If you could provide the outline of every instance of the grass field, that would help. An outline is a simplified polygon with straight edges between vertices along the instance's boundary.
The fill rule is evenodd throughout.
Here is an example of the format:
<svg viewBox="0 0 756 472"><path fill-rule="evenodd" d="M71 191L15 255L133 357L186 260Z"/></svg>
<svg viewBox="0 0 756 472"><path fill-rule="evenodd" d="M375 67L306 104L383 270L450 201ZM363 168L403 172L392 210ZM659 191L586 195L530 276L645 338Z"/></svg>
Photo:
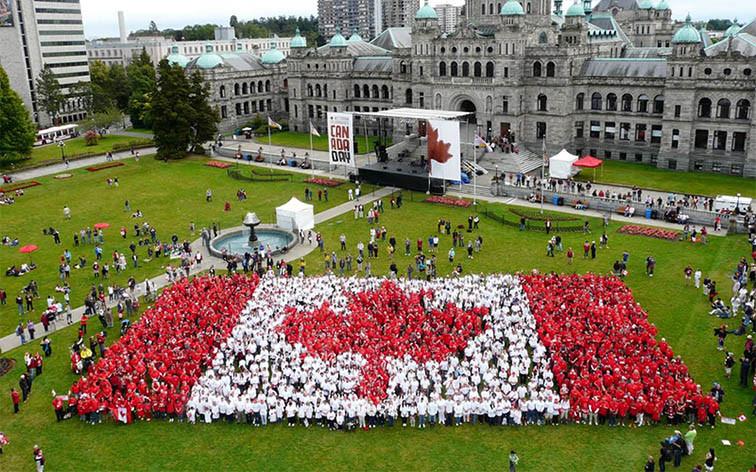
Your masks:
<svg viewBox="0 0 756 472"><path fill-rule="evenodd" d="M595 181L599 183L616 184L639 187L648 189L674 192L682 194L691 194L711 196L722 195L735 195L739 193L756 199L756 179L723 174L719 174L704 172L681 172L658 168L645 164L625 162L613 160L604 160L603 169L595 170ZM577 176L579 180L594 180L594 170L584 170Z"/></svg>
<svg viewBox="0 0 756 472"><path fill-rule="evenodd" d="M290 147L302 149L310 149L310 135L307 133L288 131L273 133L271 136L271 142L273 146ZM364 137L359 136L355 138L358 144L358 154L364 154L373 151L373 146L377 138L373 137L368 137L368 148ZM324 132L320 137L312 136L313 150L322 151L329 151L328 137ZM256 141L262 144L267 144L268 140L267 136L256 137Z"/></svg>
<svg viewBox="0 0 756 472"><path fill-rule="evenodd" d="M193 425L159 422L119 426L109 422L91 427L74 419L56 424L50 402L50 390L65 391L76 378L69 370L67 346L74 341L75 332L70 328L53 335L54 351L22 412L14 417L7 393L22 371L20 364L9 374L0 378L0 427L12 440L0 460L0 470L31 470L31 445L40 444L46 452L49 470L71 470L86 467L96 470L475 470L505 470L509 449L516 449L522 458L517 471L639 471L648 454L658 455L658 443L676 428L664 425L636 429L581 426L494 428L482 425L418 430L380 428L351 434L277 426L259 429L241 425ZM596 260L582 259L579 249L585 237L581 234L563 234L564 242L578 253L574 264L569 267L563 253L552 259L545 256L546 237L543 233L523 232L482 217L479 233L484 239L483 251L469 261L460 249L456 255L466 272L563 271L606 273L624 250L630 251L628 286L675 351L687 363L695 380L707 391L715 380L721 381L727 393L722 409L729 418L750 410L751 392L722 377L722 355L711 332L718 322L707 315L707 305L700 291L684 285L682 271L689 262L720 282L721 292L729 293L728 276L739 258L751 251L743 236L713 237L707 246L621 235L615 222L608 227L609 249L600 250ZM120 189L109 188L103 183L108 174L88 175L78 173L70 182L48 182L32 190L14 207L0 209L3 222L11 221L17 233L46 246L36 257L55 258L60 250L38 235L45 220L63 228L64 242L71 230L105 212L113 217L114 228L129 218L119 216L126 194L163 235L175 231L185 237L189 218L200 224L219 218L224 225L237 224L244 210L233 202L232 213L220 216L224 192L231 199L236 188L243 185L249 193L248 205L266 222L272 218L274 203L302 190L302 184L226 184L225 174L194 159L165 165L146 159L113 171L122 181ZM402 255L405 236L412 241L434 234L438 217L462 224L473 210L422 203L425 195L404 193L405 206L398 210L387 209L379 223L398 239L397 265L403 273L410 259ZM716 471L746 471L756 459L752 449L756 440L756 418L733 426L718 425L716 429L700 428L693 458L684 458L682 471L702 462L706 448L715 447L719 457ZM329 251L338 251L338 235L345 233L351 254L360 238L367 243L370 230L365 220L355 221L350 212L319 226ZM453 266L446 259L451 237L443 236L438 256L440 276L448 274ZM378 260L373 260L373 274L387 274L389 262L384 243ZM316 251L307 258L308 275L323 271L323 256ZM645 277L642 262L650 253L657 258L656 278ZM74 197L73 223L63 222L59 204ZM728 336L727 348L739 353L745 339ZM213 187L217 200L208 206L203 198L205 188ZM15 307L0 311L0 320L15 319ZM593 239L598 239L600 221L592 219ZM505 214L504 205L487 205L488 210ZM115 230L110 229L105 242L114 246ZM733 447L722 447L720 439L732 440ZM23 348L9 354L21 361ZM743 449L734 444L740 438L747 444ZM26 217L32 220L27 225L15 220ZM0 248L4 262L9 248ZM71 299L79 299L80 288Z"/></svg>

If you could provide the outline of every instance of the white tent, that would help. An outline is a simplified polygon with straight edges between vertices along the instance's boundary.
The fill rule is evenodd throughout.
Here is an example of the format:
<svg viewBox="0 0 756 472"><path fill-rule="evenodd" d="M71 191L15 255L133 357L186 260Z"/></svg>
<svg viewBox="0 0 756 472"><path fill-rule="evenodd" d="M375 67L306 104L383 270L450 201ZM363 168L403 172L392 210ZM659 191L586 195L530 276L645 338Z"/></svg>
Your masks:
<svg viewBox="0 0 756 472"><path fill-rule="evenodd" d="M276 208L277 221L277 225L281 228L292 231L307 230L314 228L314 209L313 205L307 204L302 202L293 196L287 203Z"/></svg>
<svg viewBox="0 0 756 472"><path fill-rule="evenodd" d="M578 160L578 156L574 155L564 149L556 155L550 158L549 163L550 167L549 172L550 177L554 178L563 179L569 178L578 172L573 168L572 164Z"/></svg>

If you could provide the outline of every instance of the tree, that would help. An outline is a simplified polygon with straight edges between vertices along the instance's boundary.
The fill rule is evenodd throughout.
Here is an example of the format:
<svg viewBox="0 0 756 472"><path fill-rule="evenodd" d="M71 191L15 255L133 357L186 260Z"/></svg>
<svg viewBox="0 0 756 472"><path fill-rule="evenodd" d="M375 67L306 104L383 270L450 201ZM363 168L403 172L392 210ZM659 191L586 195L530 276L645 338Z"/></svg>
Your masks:
<svg viewBox="0 0 756 472"><path fill-rule="evenodd" d="M148 30L150 33L159 33L159 30L155 22L156 21L150 21L149 25Z"/></svg>
<svg viewBox="0 0 756 472"><path fill-rule="evenodd" d="M229 22L229 26L235 28L238 24L238 19L236 15L232 15L230 18Z"/></svg>
<svg viewBox="0 0 756 472"><path fill-rule="evenodd" d="M123 117L121 111L114 106L111 107L102 111L90 113L85 120L79 123L83 130L93 130L99 133L101 130L106 129L115 124L122 122Z"/></svg>
<svg viewBox="0 0 756 472"><path fill-rule="evenodd" d="M127 109L129 115L133 126L139 128L151 128L150 109L150 105L156 82L155 71L150 58L144 49L142 53L127 67L128 87L130 92Z"/></svg>
<svg viewBox="0 0 756 472"><path fill-rule="evenodd" d="M114 64L109 67L108 76L110 90L109 94L114 101L116 106L121 112L126 113L128 109L129 100L131 93L127 74L125 68L120 64Z"/></svg>
<svg viewBox="0 0 756 472"><path fill-rule="evenodd" d="M100 112L115 105L112 96L113 90L109 78L109 67L101 61L94 61L90 66L89 101L87 109L90 113Z"/></svg>
<svg viewBox="0 0 756 472"><path fill-rule="evenodd" d="M157 84L152 96L151 107L152 128L157 149L157 158L165 160L184 158L192 140L192 129L194 113L190 103L190 84L182 68L177 65L172 66L164 59L159 63Z"/></svg>
<svg viewBox="0 0 756 472"><path fill-rule="evenodd" d="M213 139L217 130L217 125L220 121L218 110L210 105L210 89L199 72L195 71L189 79L190 85L189 104L192 109L191 138L191 147L193 151L198 151L203 144Z"/></svg>
<svg viewBox="0 0 756 472"><path fill-rule="evenodd" d="M19 95L11 89L9 79L3 68L0 65L0 131L0 159L16 160L28 156L31 152L36 136L36 129Z"/></svg>
<svg viewBox="0 0 756 472"><path fill-rule="evenodd" d="M65 99L61 91L61 87L55 75L49 66L45 66L36 80L36 84L37 102L40 108L48 114L53 122L55 122L64 103Z"/></svg>

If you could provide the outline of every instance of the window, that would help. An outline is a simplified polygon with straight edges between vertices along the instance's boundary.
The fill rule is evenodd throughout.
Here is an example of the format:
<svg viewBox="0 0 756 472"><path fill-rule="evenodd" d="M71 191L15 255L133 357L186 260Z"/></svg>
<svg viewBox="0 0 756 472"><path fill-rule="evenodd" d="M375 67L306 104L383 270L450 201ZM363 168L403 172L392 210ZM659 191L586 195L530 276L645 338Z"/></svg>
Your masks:
<svg viewBox="0 0 756 472"><path fill-rule="evenodd" d="M735 119L743 120L747 120L749 118L750 106L750 100L742 99L737 102L736 106Z"/></svg>
<svg viewBox="0 0 756 472"><path fill-rule="evenodd" d="M486 77L494 77L495 73L495 66L494 62L493 62L488 61L486 65Z"/></svg>
<svg viewBox="0 0 756 472"><path fill-rule="evenodd" d="M609 140L614 140L615 138L616 131L615 122L607 122L605 123L604 132L604 139Z"/></svg>
<svg viewBox="0 0 756 472"><path fill-rule="evenodd" d="M555 77L555 65L552 61L547 63L546 72L546 76L549 77Z"/></svg>
<svg viewBox="0 0 756 472"><path fill-rule="evenodd" d="M695 133L694 147L697 149L707 149L708 145L708 130L696 130Z"/></svg>
<svg viewBox="0 0 756 472"><path fill-rule="evenodd" d="M698 171L702 171L704 168L704 161L702 160L695 160L693 166L694 170Z"/></svg>
<svg viewBox="0 0 756 472"><path fill-rule="evenodd" d="M633 99L632 95L628 94L624 94L622 97L622 111L625 112L631 112L632 110L632 103Z"/></svg>
<svg viewBox="0 0 756 472"><path fill-rule="evenodd" d="M240 95L240 85L237 83L235 83L234 86L234 95L236 96Z"/></svg>
<svg viewBox="0 0 756 472"><path fill-rule="evenodd" d="M542 66L540 62L535 62L533 65L533 77L541 77L542 70Z"/></svg>
<svg viewBox="0 0 756 472"><path fill-rule="evenodd" d="M607 111L616 111L617 109L617 98L616 94L612 93L609 93L606 98L606 107Z"/></svg>
<svg viewBox="0 0 756 472"><path fill-rule="evenodd" d="M403 60L400 64L400 73L402 74L406 74L407 72L407 66L405 62Z"/></svg>
<svg viewBox="0 0 756 472"><path fill-rule="evenodd" d="M675 118L679 118L681 115L681 106L679 105L675 105L674 112L674 116Z"/></svg>
<svg viewBox="0 0 756 472"><path fill-rule="evenodd" d="M242 107L241 103L236 103L235 107L236 115L239 116L242 114Z"/></svg>
<svg viewBox="0 0 756 472"><path fill-rule="evenodd" d="M424 98L424 93L422 92L421 91L418 95L418 100L419 108L423 108L425 107Z"/></svg>
<svg viewBox="0 0 756 472"><path fill-rule="evenodd" d="M377 85L373 85L372 88L372 98L374 99L378 99L380 96L379 88Z"/></svg>
<svg viewBox="0 0 756 472"><path fill-rule="evenodd" d="M407 89L405 93L405 104L411 105L413 102L413 94L412 89Z"/></svg>
<svg viewBox="0 0 756 472"><path fill-rule="evenodd" d="M592 138L599 138L600 136L600 131L601 127L599 121L591 121L590 124L589 136Z"/></svg>
<svg viewBox="0 0 756 472"><path fill-rule="evenodd" d="M732 151L737 152L745 152L746 132L733 132L732 141Z"/></svg>
<svg viewBox="0 0 756 472"><path fill-rule="evenodd" d="M676 170L677 168L677 161L674 159L668 159L667 164L667 168L671 170Z"/></svg>
<svg viewBox="0 0 756 472"><path fill-rule="evenodd" d="M712 69L708 67L704 69L704 74L708 76L709 75L711 75L712 71Z"/></svg>
<svg viewBox="0 0 756 472"><path fill-rule="evenodd" d="M219 91L220 98L225 98L226 96L226 89L225 85L221 85Z"/></svg>
<svg viewBox="0 0 756 472"><path fill-rule="evenodd" d="M242 93L243 95L247 95L248 93L248 85L247 83L243 83L242 86Z"/></svg>
<svg viewBox="0 0 756 472"><path fill-rule="evenodd" d="M439 67L439 76L442 77L446 76L447 74L447 67L445 62L440 62Z"/></svg>
<svg viewBox="0 0 756 472"><path fill-rule="evenodd" d="M509 103L507 95L502 98L502 114L506 114L510 111L508 109L509 107Z"/></svg>
<svg viewBox="0 0 756 472"><path fill-rule="evenodd" d="M652 125L651 134L651 143L654 144L659 144L661 143L662 135L662 125Z"/></svg>
<svg viewBox="0 0 756 472"><path fill-rule="evenodd" d="M726 76L727 76L731 75L732 71L730 68L726 68L723 70L723 74Z"/></svg>
<svg viewBox="0 0 756 472"><path fill-rule="evenodd" d="M536 125L536 139L545 139L546 133L546 123L544 122L537 122Z"/></svg>
<svg viewBox="0 0 756 472"><path fill-rule="evenodd" d="M716 117L723 119L729 119L730 115L730 101L726 99L720 99L717 104L717 110Z"/></svg>
<svg viewBox="0 0 756 472"><path fill-rule="evenodd" d="M221 118L225 119L228 118L228 114L227 107L226 105L222 105L221 108Z"/></svg>
<svg viewBox="0 0 756 472"><path fill-rule="evenodd" d="M646 124L636 124L635 129L635 141L638 142L643 142L646 140L646 136L647 126Z"/></svg>
<svg viewBox="0 0 756 472"><path fill-rule="evenodd" d="M361 93L360 86L356 84L354 86L354 98L361 98Z"/></svg>
<svg viewBox="0 0 756 472"><path fill-rule="evenodd" d="M671 148L676 149L679 147L679 137L680 133L679 129L673 129L672 132Z"/></svg>
<svg viewBox="0 0 756 472"><path fill-rule="evenodd" d="M629 135L631 127L630 123L621 123L620 126L620 140L627 141L629 140Z"/></svg>
<svg viewBox="0 0 756 472"><path fill-rule="evenodd" d="M662 114L664 111L664 96L660 95L659 95L654 98L653 105L653 113L658 114Z"/></svg>
<svg viewBox="0 0 756 472"><path fill-rule="evenodd" d="M364 83L363 88L363 97L366 99L370 98L370 89L368 85Z"/></svg>
<svg viewBox="0 0 756 472"><path fill-rule="evenodd" d="M727 132L719 130L714 132L712 148L716 150L726 150Z"/></svg>
<svg viewBox="0 0 756 472"><path fill-rule="evenodd" d="M462 63L462 76L464 77L468 77L470 74L470 67L469 63L465 61L465 62Z"/></svg>
<svg viewBox="0 0 756 472"><path fill-rule="evenodd" d="M752 70L749 68L745 68L743 71L743 75L747 76L747 77L751 76Z"/></svg>
<svg viewBox="0 0 756 472"><path fill-rule="evenodd" d="M537 101L537 110L540 111L547 111L547 97L542 94L538 96Z"/></svg>
<svg viewBox="0 0 756 472"><path fill-rule="evenodd" d="M626 161L627 159L627 153L625 152L620 152L619 155L619 159L623 161Z"/></svg>
<svg viewBox="0 0 756 472"><path fill-rule="evenodd" d="M643 154L641 153L635 153L634 157L636 162L642 162L643 160Z"/></svg>
<svg viewBox="0 0 756 472"><path fill-rule="evenodd" d="M712 163L712 172L721 172L722 168L721 162L715 161L713 162Z"/></svg>
<svg viewBox="0 0 756 472"><path fill-rule="evenodd" d="M576 121L575 124L575 138L583 138L584 136L584 122L582 121Z"/></svg>
<svg viewBox="0 0 756 472"><path fill-rule="evenodd" d="M507 72L509 72L508 67L504 67L504 77L507 78L509 77L509 73Z"/></svg>
<svg viewBox="0 0 756 472"><path fill-rule="evenodd" d="M575 109L579 111L584 109L584 95L583 93L579 93L576 97L575 104Z"/></svg>
<svg viewBox="0 0 756 472"><path fill-rule="evenodd" d="M698 105L698 118L711 118L712 101L708 98L700 98Z"/></svg>
<svg viewBox="0 0 756 472"><path fill-rule="evenodd" d="M638 97L637 110L637 112L642 113L647 113L648 111L648 103L649 99L646 95L642 95Z"/></svg>
<svg viewBox="0 0 756 472"><path fill-rule="evenodd" d="M474 66L473 73L474 77L482 77L482 65L481 63L476 61L474 64Z"/></svg>
<svg viewBox="0 0 756 472"><path fill-rule="evenodd" d="M381 88L381 98L384 100L389 100L390 98L390 93L389 89L387 85L383 85Z"/></svg>
<svg viewBox="0 0 756 472"><path fill-rule="evenodd" d="M458 66L457 62L451 62L450 69L450 75L453 77L457 77L458 75Z"/></svg>
<svg viewBox="0 0 756 472"><path fill-rule="evenodd" d="M597 93L593 93L591 97L591 109L594 110L601 110L602 108L602 98L601 94Z"/></svg>
<svg viewBox="0 0 756 472"><path fill-rule="evenodd" d="M605 159L611 159L612 157L612 152L610 151L605 151L604 154Z"/></svg>
<svg viewBox="0 0 756 472"><path fill-rule="evenodd" d="M545 32L541 32L539 35L539 44L546 44L548 40L547 34ZM530 7L530 4L528 4L528 7Z"/></svg>

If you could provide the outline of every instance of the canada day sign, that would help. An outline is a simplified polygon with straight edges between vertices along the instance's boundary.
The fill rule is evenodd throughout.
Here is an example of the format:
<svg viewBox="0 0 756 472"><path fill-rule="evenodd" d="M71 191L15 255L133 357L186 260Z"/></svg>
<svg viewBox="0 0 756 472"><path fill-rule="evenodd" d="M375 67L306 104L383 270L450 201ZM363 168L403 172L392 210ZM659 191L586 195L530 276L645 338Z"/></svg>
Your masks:
<svg viewBox="0 0 756 472"><path fill-rule="evenodd" d="M355 167L353 145L353 115L346 113L328 113L328 132L330 161L330 165Z"/></svg>

